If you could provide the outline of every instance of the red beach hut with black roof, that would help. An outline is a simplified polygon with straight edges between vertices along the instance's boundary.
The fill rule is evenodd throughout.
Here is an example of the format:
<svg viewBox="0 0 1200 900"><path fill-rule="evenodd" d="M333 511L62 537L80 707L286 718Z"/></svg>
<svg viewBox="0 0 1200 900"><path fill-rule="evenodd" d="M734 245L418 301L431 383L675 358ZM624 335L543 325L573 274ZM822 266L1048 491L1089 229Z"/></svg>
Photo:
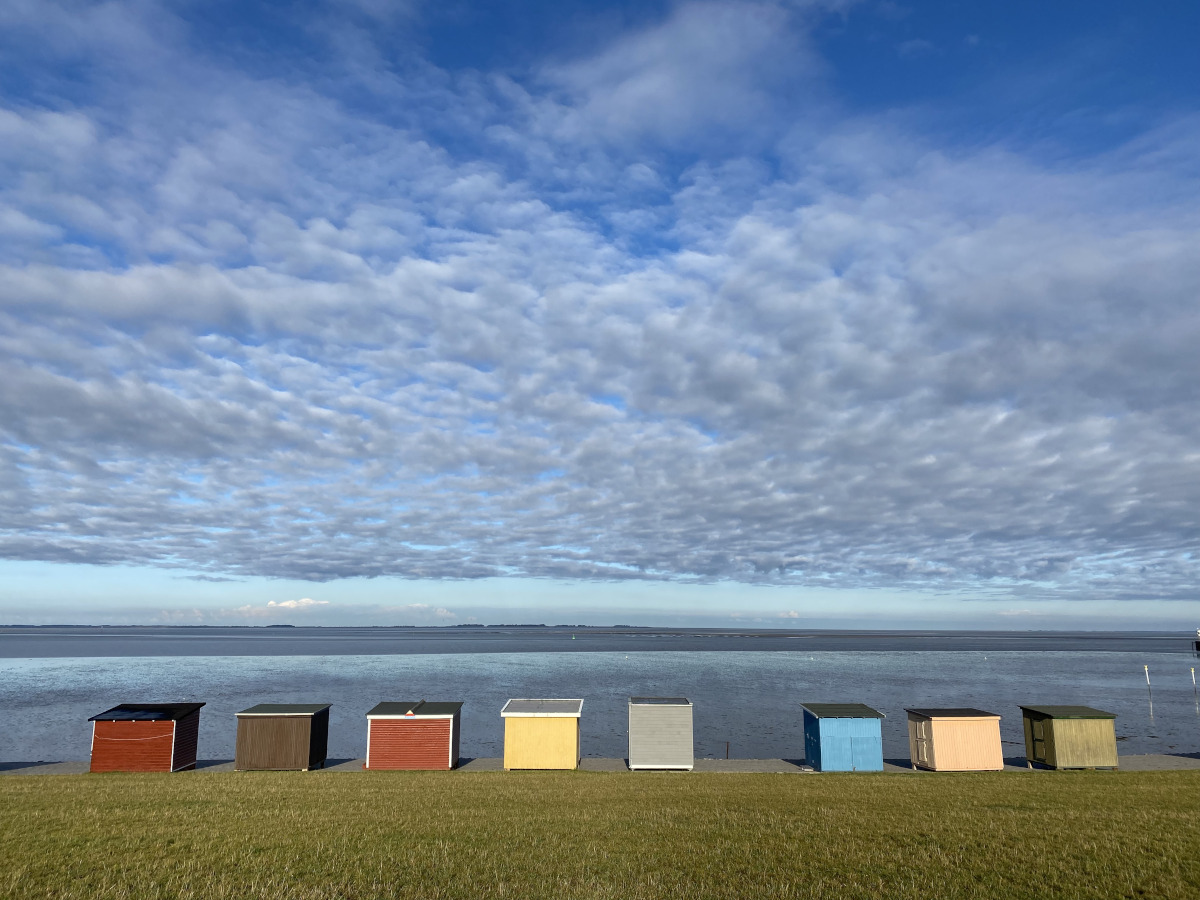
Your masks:
<svg viewBox="0 0 1200 900"><path fill-rule="evenodd" d="M381 702L367 713L368 725L367 754L364 769L408 770L453 769L458 764L461 702Z"/></svg>
<svg viewBox="0 0 1200 900"><path fill-rule="evenodd" d="M199 712L204 703L149 703L145 704L121 704L90 718L93 726L90 772L171 772L194 768L196 764Z"/></svg>

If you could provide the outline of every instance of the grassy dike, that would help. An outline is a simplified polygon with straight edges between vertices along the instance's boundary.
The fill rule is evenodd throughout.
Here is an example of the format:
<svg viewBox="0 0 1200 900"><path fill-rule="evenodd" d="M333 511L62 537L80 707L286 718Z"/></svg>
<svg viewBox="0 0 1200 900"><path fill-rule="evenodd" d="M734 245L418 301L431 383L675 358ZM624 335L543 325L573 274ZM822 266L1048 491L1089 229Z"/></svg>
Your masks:
<svg viewBox="0 0 1200 900"><path fill-rule="evenodd" d="M442 898L965 898L1200 898L1200 772L785 776L574 773L333 773L329 772L9 777L0 779L0 896L7 898Z"/></svg>

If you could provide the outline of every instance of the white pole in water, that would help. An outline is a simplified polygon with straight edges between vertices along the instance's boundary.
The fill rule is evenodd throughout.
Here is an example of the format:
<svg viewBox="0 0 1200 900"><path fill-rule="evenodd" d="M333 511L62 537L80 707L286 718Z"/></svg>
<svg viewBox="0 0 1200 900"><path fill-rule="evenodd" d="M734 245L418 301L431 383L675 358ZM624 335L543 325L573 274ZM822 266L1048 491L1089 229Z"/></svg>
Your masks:
<svg viewBox="0 0 1200 900"><path fill-rule="evenodd" d="M1194 696L1196 699L1197 706L1200 707L1200 692L1198 692L1195 670L1195 667L1191 667L1191 675L1193 683L1194 692Z"/></svg>
<svg viewBox="0 0 1200 900"><path fill-rule="evenodd" d="M1152 716L1152 694L1151 683L1148 669L1148 665L1144 665L1145 674L1148 692L1151 714Z"/></svg>

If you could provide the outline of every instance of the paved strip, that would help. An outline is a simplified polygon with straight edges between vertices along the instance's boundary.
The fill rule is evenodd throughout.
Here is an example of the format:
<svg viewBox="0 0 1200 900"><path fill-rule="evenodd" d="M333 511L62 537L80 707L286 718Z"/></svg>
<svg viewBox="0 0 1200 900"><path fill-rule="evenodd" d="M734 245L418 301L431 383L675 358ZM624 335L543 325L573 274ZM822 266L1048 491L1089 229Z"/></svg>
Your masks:
<svg viewBox="0 0 1200 900"><path fill-rule="evenodd" d="M782 774L798 774L813 773L812 769L799 760L765 759L696 759L693 773ZM1200 770L1200 754L1148 754L1120 756L1119 771L1135 772ZM71 775L88 773L88 761L0 762L0 775ZM590 772L630 772L625 759L609 758L582 758L578 770ZM458 768L459 772L504 772L502 758L463 758ZM323 771L340 772L363 772L365 759L329 759ZM907 760L888 759L884 764L885 773L930 775L939 773L913 768ZM233 760L200 760L195 771L210 773L234 772ZM1024 759L1005 759L1005 772L1047 772L1052 770L1026 767ZM689 774L683 770L677 774Z"/></svg>

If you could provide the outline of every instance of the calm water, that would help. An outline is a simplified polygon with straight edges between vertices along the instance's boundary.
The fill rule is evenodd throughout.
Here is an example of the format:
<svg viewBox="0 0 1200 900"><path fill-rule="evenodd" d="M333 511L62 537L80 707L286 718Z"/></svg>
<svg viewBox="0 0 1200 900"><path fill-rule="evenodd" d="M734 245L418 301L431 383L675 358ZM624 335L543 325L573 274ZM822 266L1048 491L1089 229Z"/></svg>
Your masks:
<svg viewBox="0 0 1200 900"><path fill-rule="evenodd" d="M374 655L56 657L0 659L0 761L85 759L90 749L88 717L122 701L202 701L200 758L232 758L236 711L261 702L331 702L330 758L353 758L365 755L365 712L379 700L464 700L462 754L470 758L502 755L501 705L510 697L585 697L581 729L584 756L626 756L626 699L631 695L687 696L695 702L696 755L723 757L728 740L732 757L796 759L803 756L799 706L804 701L862 701L883 711L885 756L907 759L905 706L977 706L1001 714L1006 757L1024 754L1018 704L1086 704L1118 713L1116 727L1121 753L1200 753L1200 718L1189 670L1197 661L1185 653L1045 651L684 651L549 652ZM1150 716L1142 665L1149 664L1154 684L1154 716Z"/></svg>

